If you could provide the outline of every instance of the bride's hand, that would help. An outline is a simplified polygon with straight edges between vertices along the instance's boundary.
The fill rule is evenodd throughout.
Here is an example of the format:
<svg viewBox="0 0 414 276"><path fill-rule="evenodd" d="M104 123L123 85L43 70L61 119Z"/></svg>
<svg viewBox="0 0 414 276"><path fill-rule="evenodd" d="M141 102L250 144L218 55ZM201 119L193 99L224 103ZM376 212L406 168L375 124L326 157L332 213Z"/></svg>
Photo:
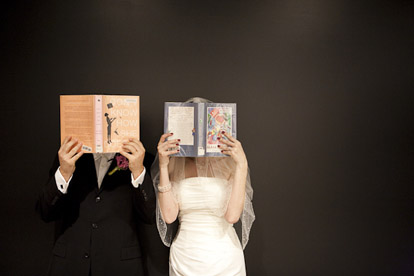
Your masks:
<svg viewBox="0 0 414 276"><path fill-rule="evenodd" d="M224 131L222 131L222 135L223 135L228 138L228 139L229 140L218 137L219 141L222 143L217 146L221 149L221 153L231 156L238 166L247 167L247 159L241 144L238 140L234 138L230 135Z"/></svg>
<svg viewBox="0 0 414 276"><path fill-rule="evenodd" d="M168 166L170 157L170 155L174 154L180 151L178 150L180 149L174 150L170 150L171 148L175 148L179 145L180 139L168 140L166 139L174 134L172 133L168 133L162 135L159 141L157 149L158 149L159 165L160 168Z"/></svg>

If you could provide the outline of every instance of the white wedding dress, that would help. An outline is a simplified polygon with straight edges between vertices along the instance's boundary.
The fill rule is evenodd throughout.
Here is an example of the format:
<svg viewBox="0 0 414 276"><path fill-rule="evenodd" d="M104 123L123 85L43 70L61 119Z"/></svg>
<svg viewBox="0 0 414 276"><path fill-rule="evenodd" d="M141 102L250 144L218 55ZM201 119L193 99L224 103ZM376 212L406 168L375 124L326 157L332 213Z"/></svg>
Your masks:
<svg viewBox="0 0 414 276"><path fill-rule="evenodd" d="M179 214L178 216L180 224L178 232L171 246L170 255L170 275L175 276L211 276L215 275L220 276L246 275L243 251L240 242L233 226L226 221L224 216L230 192L229 182L223 179L207 177L191 177L174 184L174 192L179 203Z"/></svg>

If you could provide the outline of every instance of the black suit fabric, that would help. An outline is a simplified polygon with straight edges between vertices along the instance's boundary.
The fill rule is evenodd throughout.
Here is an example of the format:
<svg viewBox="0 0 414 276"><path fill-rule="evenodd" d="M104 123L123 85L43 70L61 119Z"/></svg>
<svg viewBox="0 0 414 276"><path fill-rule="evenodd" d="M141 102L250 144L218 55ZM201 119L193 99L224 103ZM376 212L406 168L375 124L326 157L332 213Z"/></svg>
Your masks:
<svg viewBox="0 0 414 276"><path fill-rule="evenodd" d="M54 175L59 166L57 157L50 171L50 176L39 197L37 209L44 221L56 221L56 234L54 247L48 275L57 276L99 276L114 275L133 276L144 275L141 249L137 231L139 220L146 223L153 223L155 215L155 195L151 178L149 174L153 156L146 154L144 164L146 170L145 181L135 189L131 183L131 172L127 170L120 170L111 175L106 174L99 190L98 186L93 154L85 154L76 162L76 168L66 194L61 193L57 188ZM117 166L115 159L109 168L108 172Z"/></svg>

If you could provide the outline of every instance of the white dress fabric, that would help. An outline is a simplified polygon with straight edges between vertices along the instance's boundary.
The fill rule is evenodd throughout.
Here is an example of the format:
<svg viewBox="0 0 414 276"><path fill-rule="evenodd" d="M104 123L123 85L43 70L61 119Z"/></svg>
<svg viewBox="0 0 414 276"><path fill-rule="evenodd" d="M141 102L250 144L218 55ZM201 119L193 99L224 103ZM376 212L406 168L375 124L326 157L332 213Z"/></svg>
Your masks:
<svg viewBox="0 0 414 276"><path fill-rule="evenodd" d="M243 250L233 225L228 223L224 218L224 214L226 209L231 188L229 182L224 179L209 177L193 177L184 179L179 182L174 183L173 190L179 202L179 213L178 217L180 224L178 232L174 240L171 245L170 254L170 275L173 276L233 276L246 275Z"/></svg>

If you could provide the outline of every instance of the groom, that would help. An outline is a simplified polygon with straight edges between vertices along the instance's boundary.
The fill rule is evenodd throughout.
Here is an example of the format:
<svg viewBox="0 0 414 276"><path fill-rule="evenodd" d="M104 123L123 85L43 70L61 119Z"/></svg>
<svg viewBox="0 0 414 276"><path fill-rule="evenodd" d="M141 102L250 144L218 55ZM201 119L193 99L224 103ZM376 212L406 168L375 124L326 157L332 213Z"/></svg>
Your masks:
<svg viewBox="0 0 414 276"><path fill-rule="evenodd" d="M82 146L81 142L71 137L66 137L59 150L58 155L50 171L50 176L39 197L36 208L45 222L56 221L55 242L48 275L87 276L119 275L128 276L135 276L144 275L140 244L137 233L137 225L139 220L148 223L152 223L155 216L155 195L149 171L154 157L146 153L142 143L136 139L129 139L124 142L120 154L83 154L80 150ZM122 166L125 157L128 161L128 168Z"/></svg>

